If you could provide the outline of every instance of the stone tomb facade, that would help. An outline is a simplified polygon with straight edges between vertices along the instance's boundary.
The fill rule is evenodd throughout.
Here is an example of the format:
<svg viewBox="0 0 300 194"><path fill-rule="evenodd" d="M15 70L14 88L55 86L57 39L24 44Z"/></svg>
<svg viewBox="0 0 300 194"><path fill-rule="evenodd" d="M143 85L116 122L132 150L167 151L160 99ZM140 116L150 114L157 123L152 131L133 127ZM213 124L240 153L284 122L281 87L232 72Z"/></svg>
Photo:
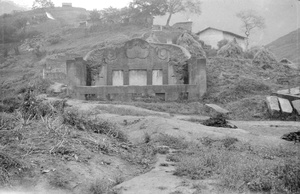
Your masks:
<svg viewBox="0 0 300 194"><path fill-rule="evenodd" d="M133 39L118 47L98 49L89 52L85 57L67 61L67 75L69 83L69 93L75 97L80 99L84 99L88 96L92 95L99 100L117 100L128 101L133 100L137 97L154 96L158 96L168 101L179 100L182 96L186 96L190 99L199 99L206 91L206 59L198 59L191 57L190 53L184 48L178 45L150 43L141 39ZM188 83L183 83L181 71L184 64L188 64ZM87 72L87 63L92 64Z"/></svg>

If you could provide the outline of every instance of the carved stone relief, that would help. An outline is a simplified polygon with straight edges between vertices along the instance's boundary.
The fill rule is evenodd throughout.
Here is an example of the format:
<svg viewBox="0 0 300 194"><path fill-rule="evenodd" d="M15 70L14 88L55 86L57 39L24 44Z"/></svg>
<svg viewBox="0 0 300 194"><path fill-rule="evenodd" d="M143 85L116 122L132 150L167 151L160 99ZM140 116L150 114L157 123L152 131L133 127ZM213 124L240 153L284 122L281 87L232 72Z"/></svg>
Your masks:
<svg viewBox="0 0 300 194"><path fill-rule="evenodd" d="M149 43L145 42L147 41L136 40L132 40L132 41L127 42L125 46L126 48L126 55L129 59L133 59L138 58L143 59L147 58L150 52L150 48Z"/></svg>

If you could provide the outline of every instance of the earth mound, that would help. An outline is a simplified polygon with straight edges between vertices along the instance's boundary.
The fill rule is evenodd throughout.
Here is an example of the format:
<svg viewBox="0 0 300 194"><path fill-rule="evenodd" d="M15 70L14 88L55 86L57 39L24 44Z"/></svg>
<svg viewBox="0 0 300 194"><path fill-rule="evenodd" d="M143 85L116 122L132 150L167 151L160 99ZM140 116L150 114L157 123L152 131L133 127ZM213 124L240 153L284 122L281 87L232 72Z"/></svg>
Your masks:
<svg viewBox="0 0 300 194"><path fill-rule="evenodd" d="M261 50L256 53L252 62L252 64L259 66L264 69L273 68L274 64L277 64L277 61L274 54L270 51L264 48L261 49Z"/></svg>
<svg viewBox="0 0 300 194"><path fill-rule="evenodd" d="M236 58L240 59L243 58L243 50L239 45L236 40L235 38L234 40L233 40L229 42L225 45L218 51L217 55L221 57L232 58Z"/></svg>

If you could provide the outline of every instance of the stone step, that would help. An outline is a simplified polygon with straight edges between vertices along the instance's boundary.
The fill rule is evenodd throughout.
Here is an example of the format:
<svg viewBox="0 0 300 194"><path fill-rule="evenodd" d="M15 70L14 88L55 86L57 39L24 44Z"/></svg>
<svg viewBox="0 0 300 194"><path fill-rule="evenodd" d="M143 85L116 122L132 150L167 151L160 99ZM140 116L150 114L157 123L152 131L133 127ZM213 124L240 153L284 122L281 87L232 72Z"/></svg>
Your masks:
<svg viewBox="0 0 300 194"><path fill-rule="evenodd" d="M296 100L292 101L292 104L294 108L298 114L299 116L300 114L300 100Z"/></svg>
<svg viewBox="0 0 300 194"><path fill-rule="evenodd" d="M284 113L292 113L293 111L293 107L291 105L290 101L284 98L282 98L278 97L279 105L280 103L281 111Z"/></svg>
<svg viewBox="0 0 300 194"><path fill-rule="evenodd" d="M267 96L266 99L267 101L267 105L269 110L272 115L277 112L280 112L280 107L278 101L278 97L274 96Z"/></svg>

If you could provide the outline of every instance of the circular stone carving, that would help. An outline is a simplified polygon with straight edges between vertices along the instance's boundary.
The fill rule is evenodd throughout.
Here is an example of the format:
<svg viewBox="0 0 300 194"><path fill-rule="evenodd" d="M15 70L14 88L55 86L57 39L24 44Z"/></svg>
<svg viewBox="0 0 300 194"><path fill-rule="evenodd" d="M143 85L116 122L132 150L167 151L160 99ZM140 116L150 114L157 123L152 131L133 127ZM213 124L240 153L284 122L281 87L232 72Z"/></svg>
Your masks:
<svg viewBox="0 0 300 194"><path fill-rule="evenodd" d="M160 59L165 60L168 58L168 50L163 48L164 49L158 49L158 50L157 54Z"/></svg>

